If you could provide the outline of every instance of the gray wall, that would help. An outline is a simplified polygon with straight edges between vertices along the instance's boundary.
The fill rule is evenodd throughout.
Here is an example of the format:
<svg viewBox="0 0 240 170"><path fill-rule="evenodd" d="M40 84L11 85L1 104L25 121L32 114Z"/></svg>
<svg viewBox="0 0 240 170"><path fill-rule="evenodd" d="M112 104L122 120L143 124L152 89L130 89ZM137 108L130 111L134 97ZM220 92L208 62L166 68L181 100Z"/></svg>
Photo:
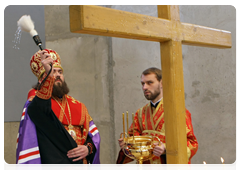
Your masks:
<svg viewBox="0 0 240 170"><path fill-rule="evenodd" d="M32 73L30 69L30 60L32 56L35 52L39 50L29 33L22 31L20 41L20 43L14 43L15 37L16 32L18 27L17 22L21 16L26 15L30 15L34 23L35 28L39 35L45 47L45 29L44 10L44 6L17 6L13 5L5 7L4 16L4 78L4 121L19 121L25 100L27 99L27 94L31 86L37 82L36 77Z"/></svg>
<svg viewBox="0 0 240 170"><path fill-rule="evenodd" d="M181 6L181 13L182 21L230 31L232 34L232 43L233 45L231 49L215 49L199 47L183 46L183 56L184 76L186 107L191 111L194 130L199 142L199 149L194 161L201 163L200 160L204 160L210 163L221 163L220 160L221 155L225 159L226 163L233 163L236 159L236 9L232 6L197 6L190 8L187 6Z"/></svg>
<svg viewBox="0 0 240 170"><path fill-rule="evenodd" d="M69 31L69 15L68 6L45 6L45 25L46 47L54 49L60 54L66 80L70 88L70 95L81 101L86 105L100 132L101 138L101 163L108 164L114 164L116 160L119 149L117 140L122 130L122 113L128 110L131 114L148 102L144 97L141 89L140 80L140 76L142 71L147 68L153 66L161 67L160 56L160 43L135 40L88 35L78 34L74 34ZM236 11L234 7L230 6L180 6L180 15L181 21L231 31L233 46L231 49L214 49L199 47L187 46L183 46L183 60L186 107L191 112L194 131L199 143L199 150L192 160L193 164L202 164L203 161L213 164L219 164L221 155L225 160L225 163L233 163L236 159L236 38ZM157 16L157 6L116 6L107 6L107 7L154 16ZM13 125L6 121L5 126L13 131L17 129L17 122ZM6 140L10 141L13 137L5 136ZM10 155L10 152L5 152L5 155Z"/></svg>

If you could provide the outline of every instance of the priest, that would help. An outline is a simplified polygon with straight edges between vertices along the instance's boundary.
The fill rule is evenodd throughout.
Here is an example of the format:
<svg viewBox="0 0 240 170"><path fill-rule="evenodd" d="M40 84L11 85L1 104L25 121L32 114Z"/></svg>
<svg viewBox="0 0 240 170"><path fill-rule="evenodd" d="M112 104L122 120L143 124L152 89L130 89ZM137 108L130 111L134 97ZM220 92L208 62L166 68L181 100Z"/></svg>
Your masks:
<svg viewBox="0 0 240 170"><path fill-rule="evenodd" d="M133 132L133 123L130 127L128 133L131 137L134 131L134 136L141 136L148 135L155 136L159 138L161 142L160 143L154 142L155 148L154 146L153 152L154 156L151 160L147 160L142 163L145 164L167 164L166 153L166 147L167 149L165 138L164 110L163 90L162 81L162 71L157 68L154 67L146 69L142 74L141 79L142 88L145 98L151 101L141 108L136 111L134 118L135 127ZM198 147L198 143L193 131L193 128L191 120L191 116L190 112L186 109L186 129L187 147L188 163L191 163L191 158L196 154ZM124 142L122 137L118 141L121 149L118 156L117 163L122 164L126 163L134 161L128 157L124 155L123 150L126 144Z"/></svg>

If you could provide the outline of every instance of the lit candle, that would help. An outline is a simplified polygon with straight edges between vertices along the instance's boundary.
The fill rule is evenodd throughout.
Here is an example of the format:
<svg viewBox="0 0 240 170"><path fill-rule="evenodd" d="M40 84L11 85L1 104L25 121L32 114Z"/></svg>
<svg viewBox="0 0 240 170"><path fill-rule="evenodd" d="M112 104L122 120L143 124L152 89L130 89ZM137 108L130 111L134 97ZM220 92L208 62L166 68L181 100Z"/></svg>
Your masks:
<svg viewBox="0 0 240 170"><path fill-rule="evenodd" d="M221 156L222 166L223 164L223 169L221 170L225 170L225 165L224 160Z"/></svg>
<svg viewBox="0 0 240 170"><path fill-rule="evenodd" d="M123 124L123 133L125 139L125 128L124 117L124 113L122 114Z"/></svg>
<svg viewBox="0 0 240 170"><path fill-rule="evenodd" d="M207 170L207 163L204 161L203 160L204 170Z"/></svg>
<svg viewBox="0 0 240 170"><path fill-rule="evenodd" d="M128 122L128 112L127 110L126 115L127 127L127 134L129 129Z"/></svg>

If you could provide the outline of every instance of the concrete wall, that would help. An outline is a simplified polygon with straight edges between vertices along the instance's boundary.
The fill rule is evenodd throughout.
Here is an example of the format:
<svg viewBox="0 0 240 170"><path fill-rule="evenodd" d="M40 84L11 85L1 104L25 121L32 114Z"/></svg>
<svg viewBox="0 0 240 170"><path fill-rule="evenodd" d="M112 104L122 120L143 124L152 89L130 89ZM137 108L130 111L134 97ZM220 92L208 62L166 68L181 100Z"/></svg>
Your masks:
<svg viewBox="0 0 240 170"><path fill-rule="evenodd" d="M182 21L206 26L226 30L231 31L233 47L230 49L216 49L199 47L183 46L183 58L184 78L186 106L192 114L192 120L195 134L197 137L199 144L199 149L197 154L193 159L194 162L199 163L204 160L210 163L221 163L220 159L221 155L225 159L226 163L233 163L236 159L236 9L232 6L195 6L191 8L187 6L181 6L181 17Z"/></svg>
<svg viewBox="0 0 240 170"><path fill-rule="evenodd" d="M160 54L160 43L152 42L78 34L74 34L69 31L69 17L68 6L45 6L45 17L46 47L54 49L60 54L66 80L70 88L70 95L84 103L86 105L100 132L101 138L101 163L108 164L114 164L116 160L119 149L117 140L122 130L122 113L128 111L133 114L139 108L148 102L144 97L141 89L140 78L141 72L145 69L152 66L161 67ZM231 31L233 46L231 49L214 49L199 47L187 46L183 46L183 60L186 107L192 114L192 120L194 131L199 143L199 150L192 160L193 164L201 164L204 160L208 163L216 164L220 163L221 156L225 159L225 163L233 163L236 159L236 38L236 11L234 7L230 6L180 6L181 21ZM107 6L107 7L154 16L157 16L157 6ZM17 126L15 125L9 125L5 122L5 126ZM10 155L9 151L4 154ZM128 120L131 122L131 115ZM10 137L6 137L9 142ZM6 149L11 147L9 144Z"/></svg>
<svg viewBox="0 0 240 170"><path fill-rule="evenodd" d="M31 86L36 83L36 78L29 69L29 65L31 56L39 49L34 42L32 38L28 32L22 31L18 34L18 30L17 21L24 15L30 15L34 23L35 28L42 41L45 42L45 28L44 9L44 5L21 5L23 6L15 5L10 5L5 8L4 13L4 93L4 121L9 122L14 121L18 121L21 116L21 112L24 103L27 97L27 94ZM20 34L22 36L16 36Z"/></svg>

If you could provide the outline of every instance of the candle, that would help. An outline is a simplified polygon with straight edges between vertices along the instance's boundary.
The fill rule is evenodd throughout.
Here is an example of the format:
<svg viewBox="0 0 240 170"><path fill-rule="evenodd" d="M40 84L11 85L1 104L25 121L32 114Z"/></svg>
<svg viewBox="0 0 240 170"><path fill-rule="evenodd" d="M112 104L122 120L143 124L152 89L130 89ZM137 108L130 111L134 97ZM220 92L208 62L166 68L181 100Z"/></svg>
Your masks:
<svg viewBox="0 0 240 170"><path fill-rule="evenodd" d="M123 124L123 133L125 139L125 128L124 117L124 113L122 114Z"/></svg>
<svg viewBox="0 0 240 170"><path fill-rule="evenodd" d="M222 166L222 170L225 170L225 165L224 160L221 156Z"/></svg>
<svg viewBox="0 0 240 170"><path fill-rule="evenodd" d="M126 115L127 127L127 134L129 129L128 122L128 112L127 110Z"/></svg>
<svg viewBox="0 0 240 170"><path fill-rule="evenodd" d="M203 160L204 170L207 170L207 163L204 161Z"/></svg>

